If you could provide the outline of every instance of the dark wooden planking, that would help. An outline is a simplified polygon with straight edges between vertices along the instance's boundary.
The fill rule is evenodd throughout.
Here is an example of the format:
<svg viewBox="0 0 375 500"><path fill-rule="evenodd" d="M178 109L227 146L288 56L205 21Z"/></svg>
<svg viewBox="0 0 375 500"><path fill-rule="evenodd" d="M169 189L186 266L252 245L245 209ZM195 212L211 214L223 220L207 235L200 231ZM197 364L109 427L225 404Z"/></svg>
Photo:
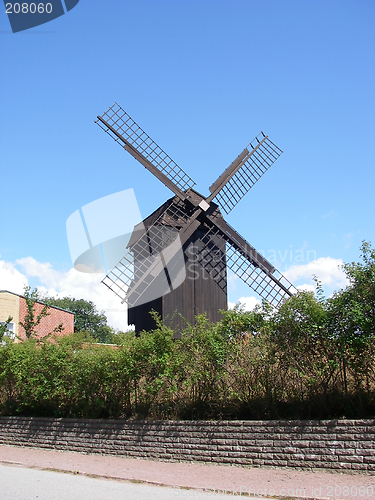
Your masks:
<svg viewBox="0 0 375 500"><path fill-rule="evenodd" d="M167 294L162 297L163 311L162 315L166 325L173 329L175 338L181 338L181 331L185 329L188 323L194 324L194 282L187 277L178 288L174 289L171 293Z"/></svg>
<svg viewBox="0 0 375 500"><path fill-rule="evenodd" d="M155 320L151 316L149 311L154 310L162 316L162 298L158 298L146 304L141 305L133 307L128 309L128 325L135 325L135 333L138 335L142 330L148 331L152 330L156 328Z"/></svg>
<svg viewBox="0 0 375 500"><path fill-rule="evenodd" d="M129 323L134 324L137 335L143 330L152 330L156 325L149 314L152 308L159 313L166 325L175 330L175 338L180 338L182 329L186 328L187 322L194 324L196 315L205 313L210 322L218 322L222 318L218 309L227 309L227 290L222 285L223 279L226 283L225 241L218 241L218 247L223 251L223 259L216 264L217 272L223 273L221 283L215 281L201 264L203 244L201 239L206 231L202 226L192 236L184 246L184 252L186 267L186 279L179 287L166 294L161 298L129 309Z"/></svg>

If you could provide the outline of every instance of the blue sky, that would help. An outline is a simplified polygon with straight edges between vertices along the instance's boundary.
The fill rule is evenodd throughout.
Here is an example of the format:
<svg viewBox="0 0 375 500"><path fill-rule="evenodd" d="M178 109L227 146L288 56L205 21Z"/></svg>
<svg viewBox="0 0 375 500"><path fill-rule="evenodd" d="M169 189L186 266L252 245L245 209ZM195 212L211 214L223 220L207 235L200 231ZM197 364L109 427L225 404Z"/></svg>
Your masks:
<svg viewBox="0 0 375 500"><path fill-rule="evenodd" d="M77 209L99 198L133 187L143 217L156 208L172 194L93 123L95 118L117 101L135 120L197 183L197 190L207 195L209 186L262 129L285 152L226 219L297 285L311 285L311 273L321 275L328 294L345 283L337 267L340 263L357 260L362 239L375 243L374 211L375 157L375 3L371 0L263 0L152 0L103 2L82 0L67 14L47 24L13 35L4 8L0 11L1 91L0 143L1 147L0 288L18 292L25 281L46 291L90 299L106 310L113 325L120 328L126 319L123 313L115 315L116 302L103 292L97 276L78 276L72 268L65 228L67 218ZM229 302L255 295L237 280L229 281Z"/></svg>

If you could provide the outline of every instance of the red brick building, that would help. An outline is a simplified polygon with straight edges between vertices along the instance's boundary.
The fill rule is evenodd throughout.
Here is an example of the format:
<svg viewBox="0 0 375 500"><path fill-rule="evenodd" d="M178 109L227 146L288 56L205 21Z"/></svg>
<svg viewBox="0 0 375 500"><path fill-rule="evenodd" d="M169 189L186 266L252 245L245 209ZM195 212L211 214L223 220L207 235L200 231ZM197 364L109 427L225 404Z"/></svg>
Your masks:
<svg viewBox="0 0 375 500"><path fill-rule="evenodd" d="M26 338L25 332L23 328L19 323L24 322L27 311L26 301L23 296L7 291L0 291L0 323L4 323L10 315L13 319L8 328L11 336L21 338ZM65 336L74 332L74 313L64 310L54 306L50 306L48 310L49 315L41 319L39 324L36 329L36 335L33 337L39 339L51 333L62 323L64 330L56 335ZM44 306L43 302L36 302L34 306L35 318L40 313Z"/></svg>

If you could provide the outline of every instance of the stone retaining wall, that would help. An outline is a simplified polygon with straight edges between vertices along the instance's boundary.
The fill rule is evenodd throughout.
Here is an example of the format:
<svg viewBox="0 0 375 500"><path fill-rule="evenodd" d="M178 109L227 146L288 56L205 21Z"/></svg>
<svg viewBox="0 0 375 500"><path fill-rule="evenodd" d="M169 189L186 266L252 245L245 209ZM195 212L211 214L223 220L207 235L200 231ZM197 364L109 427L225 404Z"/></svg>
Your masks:
<svg viewBox="0 0 375 500"><path fill-rule="evenodd" d="M181 461L199 461L223 464L225 463L258 466L284 466L311 469L321 468L334 470L341 469L375 472L375 420L288 421L139 421L0 417L0 444L27 446L92 453L112 454L138 458L148 458Z"/></svg>

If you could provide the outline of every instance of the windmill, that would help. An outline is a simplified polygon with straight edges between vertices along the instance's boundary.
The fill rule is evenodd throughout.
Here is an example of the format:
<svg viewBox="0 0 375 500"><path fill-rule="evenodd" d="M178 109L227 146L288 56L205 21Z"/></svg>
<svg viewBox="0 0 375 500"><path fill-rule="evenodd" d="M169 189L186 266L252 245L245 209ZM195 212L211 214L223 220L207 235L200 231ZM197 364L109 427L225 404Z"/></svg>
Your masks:
<svg viewBox="0 0 375 500"><path fill-rule="evenodd" d="M221 319L219 309L227 309L227 268L232 271L262 297L275 306L294 293L295 289L287 279L233 228L224 219L222 213L228 214L278 158L282 151L262 132L254 139L209 188L210 194L207 198L194 190L194 182L133 120L116 102L109 110L97 118L96 123L128 152L173 192L174 196L168 200L134 229L122 259L104 278L103 283L128 304L128 322L135 325L136 333L154 328L155 324L149 313L153 308L173 327L182 327L185 319L193 324L196 314L206 313L209 320L215 322Z"/></svg>

